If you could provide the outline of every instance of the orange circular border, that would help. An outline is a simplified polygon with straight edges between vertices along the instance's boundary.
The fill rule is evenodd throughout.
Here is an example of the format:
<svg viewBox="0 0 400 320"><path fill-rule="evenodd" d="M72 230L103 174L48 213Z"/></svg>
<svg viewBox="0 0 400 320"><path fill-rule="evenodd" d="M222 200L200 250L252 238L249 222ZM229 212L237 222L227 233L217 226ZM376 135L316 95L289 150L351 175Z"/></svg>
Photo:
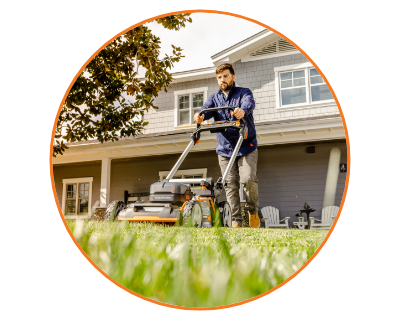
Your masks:
<svg viewBox="0 0 400 320"><path fill-rule="evenodd" d="M244 304L258 299L271 293L284 285L294 278L298 274L313 260L325 244L330 236L340 216L347 193L350 173L350 148L348 132L344 116L338 100L335 93L328 80L316 64L301 48L288 38L274 29L256 20L240 15L228 12L212 10L188 10L172 12L160 15L147 19L128 28L118 34L101 46L85 63L80 69L72 81L65 94L60 104L55 120L52 133L50 147L50 172L54 197L57 206L65 227L75 244L88 261L104 276L119 287L132 294L142 299L159 305L177 309L188 310L214 310L230 308ZM212 13L228 15L243 19L255 23L272 31L288 41L298 49L314 66L325 81L331 92L339 109L346 136L347 156L348 159L346 182L342 200L337 216L328 234L323 242L312 256L302 267L286 280L272 289L264 293L244 301L223 306L213 307L184 307L172 305L156 301L140 295L133 291L128 289L117 282L100 269L90 258L79 245L68 227L65 219L62 213L61 208L57 200L53 171L52 154L55 132L57 124L57 120L61 111L62 106L69 92L77 78L89 62L106 46L114 40L128 31L138 26L156 19L171 15L182 14L184 13Z"/></svg>

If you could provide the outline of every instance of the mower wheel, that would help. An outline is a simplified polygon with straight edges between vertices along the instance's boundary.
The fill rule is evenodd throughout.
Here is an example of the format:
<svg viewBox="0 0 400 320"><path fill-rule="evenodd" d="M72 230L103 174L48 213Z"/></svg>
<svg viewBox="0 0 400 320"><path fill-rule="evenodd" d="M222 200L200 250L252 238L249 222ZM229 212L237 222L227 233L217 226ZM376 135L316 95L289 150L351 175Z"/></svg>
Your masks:
<svg viewBox="0 0 400 320"><path fill-rule="evenodd" d="M219 203L219 209L221 213L222 217L223 225L225 227L231 227L232 225L232 214L230 206L227 201L222 201L224 202Z"/></svg>
<svg viewBox="0 0 400 320"><path fill-rule="evenodd" d="M192 200L187 202L183 210L182 214L183 226L188 227L201 227L202 225L203 214L202 209L200 203L195 200Z"/></svg>
<svg viewBox="0 0 400 320"><path fill-rule="evenodd" d="M118 216L121 210L126 209L126 206L124 202L122 201L111 201L107 207L105 216L104 220L107 221L114 221Z"/></svg>

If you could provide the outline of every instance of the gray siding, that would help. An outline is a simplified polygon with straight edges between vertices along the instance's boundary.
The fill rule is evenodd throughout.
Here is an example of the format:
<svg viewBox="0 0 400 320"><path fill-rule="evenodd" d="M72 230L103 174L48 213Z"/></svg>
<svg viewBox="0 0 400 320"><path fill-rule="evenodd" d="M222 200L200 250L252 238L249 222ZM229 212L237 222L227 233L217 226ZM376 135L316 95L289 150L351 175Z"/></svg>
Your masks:
<svg viewBox="0 0 400 320"><path fill-rule="evenodd" d="M317 210L311 215L320 219L322 210L325 187L330 151L334 147L338 147L341 151L341 163L347 163L347 151L345 142L328 142L324 143L316 143L316 154L310 154L306 153L306 144L265 147L260 148L258 172L259 188L260 206L273 206L279 208L281 217L291 217L290 222L298 221L295 215L303 206L306 201L313 208ZM345 187L346 173L339 173L335 204L336 206L340 206Z"/></svg>
<svg viewBox="0 0 400 320"><path fill-rule="evenodd" d="M144 115L144 120L149 122L144 133L145 134L175 131L174 130L174 101L175 97L173 92L187 89L191 89L203 87L208 87L208 95L215 92L219 89L216 78L211 78L207 79L198 80L182 83L172 84L167 93L159 91L159 97L155 99L154 104L159 109L152 109Z"/></svg>
<svg viewBox="0 0 400 320"><path fill-rule="evenodd" d="M337 106L325 107L317 107L294 110L276 111L275 83L275 75L274 68L280 66L290 65L307 62L309 61L300 53L291 55L248 62L243 63L239 61L233 64L236 76L236 85L249 88L252 90L256 103L256 108L254 112L255 123L273 120L279 120L294 119L302 117L333 115L338 115L339 113ZM144 117L149 123L144 133L147 134L174 131L174 91L204 87L208 87L208 95L218 91L219 88L215 77L209 79L205 79L172 84L167 93L163 92L159 92L159 97L155 99L155 105L160 108L156 110L150 110Z"/></svg>

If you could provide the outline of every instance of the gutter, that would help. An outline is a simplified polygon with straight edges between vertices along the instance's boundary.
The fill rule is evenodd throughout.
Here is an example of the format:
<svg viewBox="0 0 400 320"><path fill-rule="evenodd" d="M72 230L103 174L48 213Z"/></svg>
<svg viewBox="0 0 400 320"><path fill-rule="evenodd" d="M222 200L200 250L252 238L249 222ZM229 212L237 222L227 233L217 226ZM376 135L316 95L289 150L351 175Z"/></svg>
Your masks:
<svg viewBox="0 0 400 320"><path fill-rule="evenodd" d="M332 119L336 121L341 118L340 115L327 115L323 116L307 117L293 119L265 121L261 122L255 123L256 128L262 129L265 128L280 127L284 126L288 124L294 124L292 125L302 124L306 122L314 122L318 120ZM192 129L177 130L169 132L145 134L133 137L126 137L120 138L117 142L122 141L143 139L157 137L177 136L181 135L185 135L193 132L194 128L190 128ZM84 145L101 144L97 139L96 140L82 141L66 144L70 147ZM106 142L102 144L104 144L115 143L115 142Z"/></svg>

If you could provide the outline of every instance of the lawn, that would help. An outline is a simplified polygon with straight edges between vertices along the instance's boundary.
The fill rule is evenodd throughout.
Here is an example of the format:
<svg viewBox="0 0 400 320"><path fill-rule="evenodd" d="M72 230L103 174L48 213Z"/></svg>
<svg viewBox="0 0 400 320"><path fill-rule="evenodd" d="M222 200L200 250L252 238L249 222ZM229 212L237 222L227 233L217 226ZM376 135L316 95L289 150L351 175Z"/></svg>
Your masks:
<svg viewBox="0 0 400 320"><path fill-rule="evenodd" d="M188 307L210 307L226 305L246 300L266 292L284 281L300 268L309 259L326 237L328 230L266 229L190 228L172 227L150 224L87 222L67 222L79 244L92 260L109 276L127 288L148 298L169 304Z"/></svg>

